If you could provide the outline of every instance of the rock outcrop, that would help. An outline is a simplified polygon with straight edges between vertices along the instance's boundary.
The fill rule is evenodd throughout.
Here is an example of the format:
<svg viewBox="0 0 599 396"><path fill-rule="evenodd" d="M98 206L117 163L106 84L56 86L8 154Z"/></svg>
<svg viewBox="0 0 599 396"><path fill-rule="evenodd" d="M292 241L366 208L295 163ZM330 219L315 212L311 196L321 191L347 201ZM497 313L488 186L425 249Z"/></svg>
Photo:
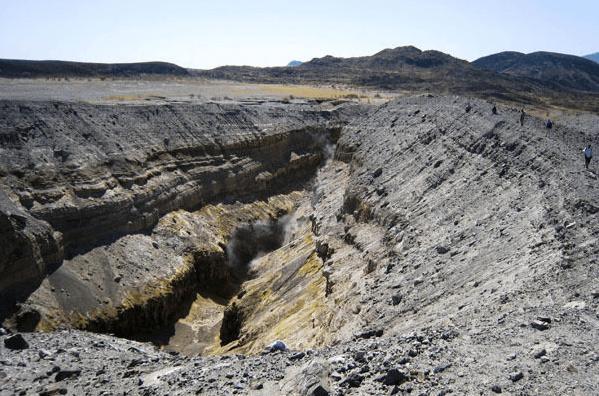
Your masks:
<svg viewBox="0 0 599 396"><path fill-rule="evenodd" d="M122 237L141 238L155 227L162 216L177 210L195 210L210 202L253 199L299 188L311 177L338 137L341 127L361 109L351 104L336 107L305 103L294 105L270 102L261 103L146 106L142 105L116 106L79 103L19 102L6 101L0 104L1 140L0 174L2 184L0 217L3 243L0 265L0 294L4 300L2 318L15 309L13 302L20 301L38 287L47 274L52 274L65 259L77 261L87 253L104 246L111 246ZM134 242L139 250L153 246L147 242ZM111 280L119 274L106 274Z"/></svg>

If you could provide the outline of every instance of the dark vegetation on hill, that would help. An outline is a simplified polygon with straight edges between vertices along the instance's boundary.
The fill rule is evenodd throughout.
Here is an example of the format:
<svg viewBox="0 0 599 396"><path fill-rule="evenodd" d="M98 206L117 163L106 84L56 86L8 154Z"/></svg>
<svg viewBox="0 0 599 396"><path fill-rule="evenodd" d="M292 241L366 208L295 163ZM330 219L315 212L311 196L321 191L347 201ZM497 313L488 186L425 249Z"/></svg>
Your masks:
<svg viewBox="0 0 599 396"><path fill-rule="evenodd" d="M563 89L593 92L599 92L599 64L583 57L547 52L536 52L529 54L525 54L517 52L503 52L475 60L473 64L482 68L519 77L530 77L553 84Z"/></svg>
<svg viewBox="0 0 599 396"><path fill-rule="evenodd" d="M515 52L505 52L481 58L471 63L438 51L422 51L412 46L383 50L371 56L344 58L326 56L293 66L260 68L247 66L224 66L209 70L185 69L176 65L160 62L123 64L100 64L54 61L0 60L0 77L16 78L35 77L86 77L137 78L145 75L189 77L256 83L278 84L341 85L365 89L392 91L427 92L438 94L456 94L509 104L544 107L564 108L599 112L599 64L577 56L543 52L538 52L527 55Z"/></svg>
<svg viewBox="0 0 599 396"><path fill-rule="evenodd" d="M594 111L599 111L599 66L581 58L555 54L553 62L542 63L536 68L537 74L518 74L500 73L491 66L494 60L481 64L467 62L438 51L422 51L412 46L384 50L372 56L341 58L329 56L314 59L294 67L259 68L244 66L225 66L209 70L191 70L192 75L208 78L263 83L322 84L341 84L371 89L431 92L439 94L457 94L485 99L534 105L573 108ZM558 59L563 59L560 68L554 67ZM503 54L496 60L503 61Z"/></svg>
<svg viewBox="0 0 599 396"><path fill-rule="evenodd" d="M146 75L185 76L190 75L186 69L171 63L161 62L127 63L114 64L100 63L89 63L49 60L39 61L22 60L0 59L0 77L15 78L55 78L78 77L134 77Z"/></svg>

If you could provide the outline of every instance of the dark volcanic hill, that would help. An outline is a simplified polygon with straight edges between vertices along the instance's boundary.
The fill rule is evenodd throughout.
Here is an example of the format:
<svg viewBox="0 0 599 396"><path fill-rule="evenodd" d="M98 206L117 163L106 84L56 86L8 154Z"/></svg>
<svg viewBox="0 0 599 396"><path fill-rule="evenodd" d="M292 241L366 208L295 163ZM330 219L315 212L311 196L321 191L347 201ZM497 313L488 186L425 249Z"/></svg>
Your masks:
<svg viewBox="0 0 599 396"><path fill-rule="evenodd" d="M0 59L0 77L17 78L58 77L131 77L145 75L185 76L190 75L186 69L171 63L161 62L125 63L107 64L109 63L89 63L49 60L38 61L22 60Z"/></svg>
<svg viewBox="0 0 599 396"><path fill-rule="evenodd" d="M120 64L100 64L54 61L0 60L0 77L14 78L97 77L135 78L142 76L184 76L255 83L278 84L342 85L364 89L441 94L456 94L509 104L518 103L529 106L568 108L590 111L599 111L599 65L589 60L572 56L539 52L529 55L507 52L480 59L471 63L438 51L422 51L412 46L382 50L371 56L344 58L329 56L314 59L296 66L260 68L247 66L225 66L209 70L186 69L173 64L159 62Z"/></svg>
<svg viewBox="0 0 599 396"><path fill-rule="evenodd" d="M544 81L566 89L595 92L599 92L599 64L588 59L576 56L547 52L536 52L529 54L524 54L517 52L502 52L475 60L473 64L482 68L519 77L529 77Z"/></svg>
<svg viewBox="0 0 599 396"><path fill-rule="evenodd" d="M544 73L502 73L486 65L481 59L479 63L471 63L437 51L422 51L412 46L383 50L372 56L341 58L330 56L315 58L296 67L257 68L246 66L226 66L208 70L192 70L191 74L206 78L232 80L246 82L304 84L340 84L378 90L431 92L438 94L456 94L492 100L564 107L574 107L593 111L599 108L599 73L592 62L576 57L570 57L581 61L580 65L565 56L559 69L548 67ZM559 57L548 57L556 62Z"/></svg>
<svg viewBox="0 0 599 396"><path fill-rule="evenodd" d="M468 62L437 51L422 51L412 46L383 50L372 56L345 58L329 56L314 59L294 67L281 67L259 68L244 66L227 66L205 71L194 71L198 75L209 78L230 79L241 81L283 83L320 83L345 84L376 89L403 90L421 89L440 91L483 91L496 89L495 75L472 65ZM502 77L503 80L510 81L509 77Z"/></svg>

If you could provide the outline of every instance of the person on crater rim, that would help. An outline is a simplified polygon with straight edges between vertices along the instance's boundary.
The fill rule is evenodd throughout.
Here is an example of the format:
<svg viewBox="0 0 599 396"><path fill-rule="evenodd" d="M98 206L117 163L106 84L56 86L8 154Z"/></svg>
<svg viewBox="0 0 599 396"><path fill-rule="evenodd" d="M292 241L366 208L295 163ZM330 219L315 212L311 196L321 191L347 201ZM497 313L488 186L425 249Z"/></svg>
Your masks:
<svg viewBox="0 0 599 396"><path fill-rule="evenodd" d="M594 154L593 149L592 151L591 146L590 144L582 150L584 152L585 160L585 168L588 169L589 164Z"/></svg>
<svg viewBox="0 0 599 396"><path fill-rule="evenodd" d="M520 123L522 127L523 125L525 116L525 112L523 108L522 107L520 114Z"/></svg>

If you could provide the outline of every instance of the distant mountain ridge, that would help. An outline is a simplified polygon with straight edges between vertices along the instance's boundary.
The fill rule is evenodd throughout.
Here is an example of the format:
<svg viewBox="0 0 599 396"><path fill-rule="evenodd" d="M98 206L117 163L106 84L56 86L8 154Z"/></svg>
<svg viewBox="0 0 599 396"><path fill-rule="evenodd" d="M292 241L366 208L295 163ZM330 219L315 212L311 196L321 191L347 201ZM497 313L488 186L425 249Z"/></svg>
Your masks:
<svg viewBox="0 0 599 396"><path fill-rule="evenodd" d="M476 66L496 72L508 74L512 76L532 78L553 84L566 89L593 92L599 92L599 64L583 57L549 52L536 52L529 54L508 51L480 58L472 62Z"/></svg>
<svg viewBox="0 0 599 396"><path fill-rule="evenodd" d="M537 52L527 55L516 52L504 52L481 58L472 63L435 50L423 51L411 45L383 50L371 56L340 58L329 55L293 66L277 67L224 66L209 70L186 69L170 63L158 62L123 64L100 64L54 61L34 61L0 60L0 77L18 78L37 77L97 77L101 76L134 77L145 75L196 77L221 80L230 80L251 83L282 84L315 84L342 85L364 89L460 95L481 98L486 100L570 107L599 112L599 64L583 57L546 52Z"/></svg>
<svg viewBox="0 0 599 396"><path fill-rule="evenodd" d="M597 53L586 55L585 54L584 58L592 60L599 63L599 52L595 52Z"/></svg>
<svg viewBox="0 0 599 396"><path fill-rule="evenodd" d="M189 72L186 69L171 63L163 62L123 63L91 63L49 60L40 61L24 60L0 59L0 77L14 78L71 77L131 77L145 75L188 76Z"/></svg>
<svg viewBox="0 0 599 396"><path fill-rule="evenodd" d="M308 84L338 84L376 90L384 90L414 92L424 92L443 95L452 94L527 104L539 103L557 106L582 106L579 108L594 109L599 108L599 89L583 91L564 87L553 82L531 77L501 73L452 56L438 51L431 50L423 51L411 45L383 50L371 56L344 58L329 56L313 59L294 67L276 67L262 68L243 66L225 66L209 70L192 70L192 75L209 79L219 79L258 83Z"/></svg>
<svg viewBox="0 0 599 396"><path fill-rule="evenodd" d="M230 79L241 81L267 83L316 83L343 84L380 89L402 89L411 90L426 89L424 85L448 92L450 85L459 89L473 84L472 77L476 80L477 89L485 89L486 83L482 80L492 80L492 73L474 66L469 63L438 51L422 51L412 46L383 50L371 56L344 58L329 56L313 59L294 67L279 67L259 68L244 66L225 66L209 70L195 70L195 74L201 77L219 79Z"/></svg>

